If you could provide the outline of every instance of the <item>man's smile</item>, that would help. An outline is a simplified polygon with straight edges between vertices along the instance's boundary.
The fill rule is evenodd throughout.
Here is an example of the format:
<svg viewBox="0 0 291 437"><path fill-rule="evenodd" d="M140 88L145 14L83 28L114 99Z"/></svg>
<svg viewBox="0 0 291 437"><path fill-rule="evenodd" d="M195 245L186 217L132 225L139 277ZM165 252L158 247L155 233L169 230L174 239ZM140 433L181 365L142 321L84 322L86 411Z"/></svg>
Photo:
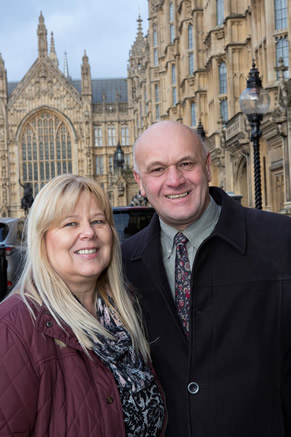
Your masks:
<svg viewBox="0 0 291 437"><path fill-rule="evenodd" d="M174 199L181 198L188 196L190 193L190 191L185 192L180 194L166 195L165 197L170 199Z"/></svg>

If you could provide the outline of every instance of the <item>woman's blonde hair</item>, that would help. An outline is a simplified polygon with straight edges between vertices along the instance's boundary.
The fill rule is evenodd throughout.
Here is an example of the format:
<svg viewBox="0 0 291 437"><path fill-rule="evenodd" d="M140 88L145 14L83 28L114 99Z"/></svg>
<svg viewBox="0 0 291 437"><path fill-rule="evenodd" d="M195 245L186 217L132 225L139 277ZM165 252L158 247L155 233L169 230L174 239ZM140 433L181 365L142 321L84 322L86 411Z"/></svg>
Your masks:
<svg viewBox="0 0 291 437"><path fill-rule="evenodd" d="M89 313L72 294L67 286L52 267L48 259L45 241L46 232L50 229L58 227L63 219L72 213L82 192L89 192L95 197L99 207L104 213L107 221L112 231L112 251L110 263L97 279L95 296L101 296L109 306L106 288L110 289L113 300L121 319L132 338L135 349L141 353L144 359L149 358L149 349L140 322L139 317L135 310L123 279L120 247L118 235L114 227L112 210L109 200L97 182L89 178L67 174L56 177L48 182L37 195L30 210L27 225L27 254L23 272L14 290L20 293L33 315L29 298L40 305L44 304L58 323L65 329L64 322L71 327L79 342L85 351L92 349L93 344L91 339L98 341L96 333L105 336L110 336L98 320Z"/></svg>

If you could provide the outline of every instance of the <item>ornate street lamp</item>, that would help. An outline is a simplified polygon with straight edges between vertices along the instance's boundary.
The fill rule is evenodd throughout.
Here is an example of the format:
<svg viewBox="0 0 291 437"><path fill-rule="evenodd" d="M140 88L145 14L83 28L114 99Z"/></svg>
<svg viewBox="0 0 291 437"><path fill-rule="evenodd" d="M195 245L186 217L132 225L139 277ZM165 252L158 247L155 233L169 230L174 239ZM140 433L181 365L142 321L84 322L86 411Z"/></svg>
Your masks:
<svg viewBox="0 0 291 437"><path fill-rule="evenodd" d="M122 169L124 165L124 153L121 147L119 141L118 144L114 154L114 168L115 170Z"/></svg>
<svg viewBox="0 0 291 437"><path fill-rule="evenodd" d="M262 133L260 129L260 125L264 115L267 113L270 105L270 97L267 91L262 86L262 82L259 76L259 72L255 65L255 61L253 60L252 68L249 73L249 76L247 80L247 87L240 96L239 101L242 112L246 115L251 127L251 136L250 138L253 143L254 155L254 170L255 192L255 207L262 210L261 180L260 161L259 137L261 137Z"/></svg>

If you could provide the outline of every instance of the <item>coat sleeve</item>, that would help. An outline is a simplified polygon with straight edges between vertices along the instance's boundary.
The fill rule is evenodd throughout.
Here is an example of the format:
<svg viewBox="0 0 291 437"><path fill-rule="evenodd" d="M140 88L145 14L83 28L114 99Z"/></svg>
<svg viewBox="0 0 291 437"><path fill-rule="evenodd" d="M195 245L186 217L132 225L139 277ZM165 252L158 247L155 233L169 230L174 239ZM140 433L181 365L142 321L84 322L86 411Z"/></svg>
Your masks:
<svg viewBox="0 0 291 437"><path fill-rule="evenodd" d="M21 335L11 324L7 323L2 320L0 323L0 436L7 436L18 435L22 437L32 435L37 411L37 404L39 388L39 379L33 365L29 350Z"/></svg>

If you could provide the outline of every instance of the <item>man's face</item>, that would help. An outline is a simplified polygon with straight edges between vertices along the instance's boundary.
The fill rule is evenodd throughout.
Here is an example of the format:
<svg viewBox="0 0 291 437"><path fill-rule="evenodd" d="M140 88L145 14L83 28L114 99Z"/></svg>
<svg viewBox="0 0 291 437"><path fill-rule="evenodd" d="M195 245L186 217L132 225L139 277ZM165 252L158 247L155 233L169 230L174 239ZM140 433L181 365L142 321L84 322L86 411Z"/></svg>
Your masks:
<svg viewBox="0 0 291 437"><path fill-rule="evenodd" d="M210 156L205 153L198 139L190 129L177 123L162 123L151 128L143 134L136 145L135 156L137 171L133 171L135 178L140 187L141 194L146 196L164 222L178 230L182 230L195 221L199 219L209 204L209 197L208 184L211 179L210 164Z"/></svg>

